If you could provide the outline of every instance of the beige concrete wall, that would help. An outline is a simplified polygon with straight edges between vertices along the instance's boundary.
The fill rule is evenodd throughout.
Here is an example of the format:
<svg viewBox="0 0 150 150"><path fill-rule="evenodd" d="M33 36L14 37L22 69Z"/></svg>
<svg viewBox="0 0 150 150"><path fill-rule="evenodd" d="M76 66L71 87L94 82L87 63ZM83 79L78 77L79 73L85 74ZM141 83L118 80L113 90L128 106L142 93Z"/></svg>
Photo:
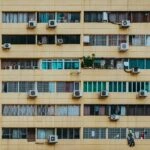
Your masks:
<svg viewBox="0 0 150 150"><path fill-rule="evenodd" d="M150 58L149 47L135 46L130 47L129 51L125 53L118 53L118 47L98 46L83 46L82 38L84 34L150 34L150 23L133 23L129 29L125 30L121 30L118 25L114 25L109 23L83 23L83 11L95 10L100 11L150 11L150 0L41 0L0 0L0 34L81 34L81 44L77 45L64 45L60 46L54 45L12 45L11 51L3 51L1 47L1 41L0 44L0 58L71 58L75 57L80 58L95 53L97 57L119 57L123 58L127 57L132 58ZM99 97L98 93L84 93L82 98L79 100L72 99L72 94L64 93L48 93L44 94L40 93L38 98L35 101L27 100L27 95L20 93L10 93L12 94L0 93L0 104L81 104L81 116L75 117L17 117L4 117L0 116L0 128L3 127L81 127L81 139L77 140L59 140L59 143L55 145L48 145L45 140L36 140L36 142L27 142L27 140L2 140L1 135L2 133L0 129L0 150L25 150L29 149L34 150L80 150L80 149L85 150L126 150L131 149L127 144L126 140L88 140L82 139L82 132L84 127L132 127L141 128L145 127L150 128L150 117L146 116L142 117L141 116L133 117L122 116L118 122L110 122L107 116L83 117L83 104L150 104L150 96L142 100L136 98L136 93L111 93L107 99L103 100L98 98ZM71 71L61 71L21 70L0 70L0 82L5 81L82 81L80 82L87 81L150 81L150 70L144 70L138 75L133 75L125 73L123 70L104 70L82 69L80 75L71 75ZM27 29L27 24L4 24L1 22L2 18L2 11L77 11L81 11L81 22L72 24L66 23L58 24L57 28L53 30L46 29L46 24L42 23L38 24L36 29L30 30ZM150 144L150 140L136 140L136 146L132 149L137 150L149 150ZM0 84L0 90L2 89L2 85Z"/></svg>

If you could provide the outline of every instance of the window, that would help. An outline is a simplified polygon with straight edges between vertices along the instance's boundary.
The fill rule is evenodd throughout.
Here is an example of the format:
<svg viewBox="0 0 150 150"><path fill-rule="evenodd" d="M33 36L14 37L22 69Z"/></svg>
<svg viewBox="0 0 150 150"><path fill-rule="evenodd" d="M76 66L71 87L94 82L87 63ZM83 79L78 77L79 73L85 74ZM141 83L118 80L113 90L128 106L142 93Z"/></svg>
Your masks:
<svg viewBox="0 0 150 150"><path fill-rule="evenodd" d="M54 116L55 114L55 106L53 105L37 105L37 115L40 116Z"/></svg>
<svg viewBox="0 0 150 150"><path fill-rule="evenodd" d="M36 87L35 82L32 82L22 81L20 82L19 83L19 92L29 92L29 90L35 90L35 85Z"/></svg>
<svg viewBox="0 0 150 150"><path fill-rule="evenodd" d="M121 43L127 43L127 35L88 35L90 38L90 43L88 44L84 44L87 46L120 46Z"/></svg>
<svg viewBox="0 0 150 150"><path fill-rule="evenodd" d="M109 92L126 92L126 82L109 82Z"/></svg>
<svg viewBox="0 0 150 150"><path fill-rule="evenodd" d="M63 44L80 44L80 35L57 35L57 39L63 39Z"/></svg>
<svg viewBox="0 0 150 150"><path fill-rule="evenodd" d="M79 23L80 21L80 12L57 12L57 22L64 23Z"/></svg>
<svg viewBox="0 0 150 150"><path fill-rule="evenodd" d="M121 23L122 20L128 20L128 13L126 12L110 12L109 15L109 22L116 23Z"/></svg>
<svg viewBox="0 0 150 150"><path fill-rule="evenodd" d="M2 22L5 23L26 23L30 20L36 20L36 16L35 18L36 14L33 12L3 12L2 15Z"/></svg>
<svg viewBox="0 0 150 150"><path fill-rule="evenodd" d="M117 35L109 35L109 46L117 46L118 44L118 40Z"/></svg>
<svg viewBox="0 0 150 150"><path fill-rule="evenodd" d="M54 135L55 134L55 130L53 129L52 129L38 128L37 131L37 139L49 139L47 138L51 135Z"/></svg>
<svg viewBox="0 0 150 150"><path fill-rule="evenodd" d="M129 41L130 45L135 46L145 46L145 35L130 35L129 37Z"/></svg>
<svg viewBox="0 0 150 150"><path fill-rule="evenodd" d="M55 13L53 12L38 12L37 15L37 19L38 23L48 23L49 20L55 20Z"/></svg>
<svg viewBox="0 0 150 150"><path fill-rule="evenodd" d="M96 12L92 11L94 12L84 12L84 22L102 22L102 12Z"/></svg>
<svg viewBox="0 0 150 150"><path fill-rule="evenodd" d="M99 92L103 90L106 90L106 82L96 82L98 81L94 82L95 81L91 82L93 81L87 81L85 82L84 83L84 92Z"/></svg>
<svg viewBox="0 0 150 150"><path fill-rule="evenodd" d="M49 82L37 82L37 88L38 92L49 92Z"/></svg>
<svg viewBox="0 0 150 150"><path fill-rule="evenodd" d="M80 114L80 107L77 105L57 105L56 108L56 112L55 110L56 116L79 116Z"/></svg>
<svg viewBox="0 0 150 150"><path fill-rule="evenodd" d="M75 90L80 90L78 89L77 89L76 88L77 84L78 86L79 89L79 83L80 82L57 82L56 87L56 92L73 92L74 88Z"/></svg>
<svg viewBox="0 0 150 150"><path fill-rule="evenodd" d="M106 128L84 128L83 133L83 138L86 139L106 139Z"/></svg>
<svg viewBox="0 0 150 150"><path fill-rule="evenodd" d="M1 68L4 69L38 69L38 60L37 60L24 59L26 60L22 59L23 60L17 59L2 59L1 64Z"/></svg>
<svg viewBox="0 0 150 150"><path fill-rule="evenodd" d="M90 41L89 45L94 46L106 46L107 45L106 40L107 40L106 37L108 36L104 35L90 35Z"/></svg>
<svg viewBox="0 0 150 150"><path fill-rule="evenodd" d="M40 44L38 45L43 44L55 44L55 35L37 35L37 44Z"/></svg>
<svg viewBox="0 0 150 150"><path fill-rule="evenodd" d="M3 87L2 91L6 93L7 92L18 92L18 82L4 82L2 83Z"/></svg>
<svg viewBox="0 0 150 150"><path fill-rule="evenodd" d="M149 22L150 20L150 12L131 12L131 20L130 18L131 21L136 23L137 22Z"/></svg>
<svg viewBox="0 0 150 150"><path fill-rule="evenodd" d="M26 139L27 137L27 130L24 128L18 128L20 129L16 128L3 128L2 131L2 139Z"/></svg>
<svg viewBox="0 0 150 150"><path fill-rule="evenodd" d="M57 131L58 139L79 139L80 137L80 129L78 128L58 128Z"/></svg>
<svg viewBox="0 0 150 150"><path fill-rule="evenodd" d="M64 63L64 69L79 69L80 68L80 64L79 60L67 59L69 60L65 60Z"/></svg>
<svg viewBox="0 0 150 150"><path fill-rule="evenodd" d="M87 116L94 116L92 115L97 116L105 115L105 110L106 106L102 105L84 105L84 115Z"/></svg>
<svg viewBox="0 0 150 150"><path fill-rule="evenodd" d="M85 81L83 84L83 91L86 92L99 92L103 90L108 90L110 92L139 92L141 90L147 90L149 93L150 89L150 82L124 82L126 81L122 82L119 81L111 82L112 81L108 82L92 81ZM105 88L107 87L108 89Z"/></svg>
<svg viewBox="0 0 150 150"><path fill-rule="evenodd" d="M2 115L5 116L55 116L53 115L58 116L80 116L80 105L3 105L2 108Z"/></svg>
<svg viewBox="0 0 150 150"><path fill-rule="evenodd" d="M118 105L111 105L107 107L107 113L110 115L115 115L113 114L117 115L120 115L125 116L126 114L126 106Z"/></svg>
<svg viewBox="0 0 150 150"><path fill-rule="evenodd" d="M35 44L35 38L36 40L35 35L2 35L2 44L6 43L17 44Z"/></svg>
<svg viewBox="0 0 150 150"><path fill-rule="evenodd" d="M126 128L108 128L108 139L126 139Z"/></svg>
<svg viewBox="0 0 150 150"><path fill-rule="evenodd" d="M27 138L28 142L34 142L35 140L35 131L36 133L35 128L28 128L27 131Z"/></svg>

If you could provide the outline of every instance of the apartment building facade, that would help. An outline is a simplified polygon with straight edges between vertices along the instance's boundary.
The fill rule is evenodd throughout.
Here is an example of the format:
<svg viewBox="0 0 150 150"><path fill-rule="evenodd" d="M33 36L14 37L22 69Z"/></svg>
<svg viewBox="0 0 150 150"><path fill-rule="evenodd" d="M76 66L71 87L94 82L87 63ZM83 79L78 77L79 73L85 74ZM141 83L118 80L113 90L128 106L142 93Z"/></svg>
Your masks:
<svg viewBox="0 0 150 150"><path fill-rule="evenodd" d="M150 75L150 1L148 0L57 0L0 0L0 39L1 43L0 52L0 111L0 150L24 150L28 149L35 150L46 150L50 149L57 150L75 150L80 149L93 150L124 150L131 149L127 142L128 130L132 130L135 141L134 149L139 150L149 150L150 142Z"/></svg>

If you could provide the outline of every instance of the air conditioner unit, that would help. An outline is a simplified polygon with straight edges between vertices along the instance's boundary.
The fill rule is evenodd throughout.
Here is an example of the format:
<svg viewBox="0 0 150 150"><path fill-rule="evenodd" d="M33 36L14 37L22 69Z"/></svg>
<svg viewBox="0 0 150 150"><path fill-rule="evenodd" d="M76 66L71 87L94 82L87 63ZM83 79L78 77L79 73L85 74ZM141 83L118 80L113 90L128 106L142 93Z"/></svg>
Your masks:
<svg viewBox="0 0 150 150"><path fill-rule="evenodd" d="M48 27L53 28L55 28L57 25L57 21L55 20L49 20L48 23Z"/></svg>
<svg viewBox="0 0 150 150"><path fill-rule="evenodd" d="M140 73L140 68L136 67L135 67L131 69L131 73L133 74L137 74Z"/></svg>
<svg viewBox="0 0 150 150"><path fill-rule="evenodd" d="M89 44L90 42L90 36L86 35L87 36L84 36L83 40L84 44Z"/></svg>
<svg viewBox="0 0 150 150"><path fill-rule="evenodd" d="M73 96L71 97L76 98L81 98L82 96L82 92L79 90L74 90L73 92Z"/></svg>
<svg viewBox="0 0 150 150"><path fill-rule="evenodd" d="M42 45L42 43L43 45L42 40L40 40L36 43L39 45Z"/></svg>
<svg viewBox="0 0 150 150"><path fill-rule="evenodd" d="M29 21L28 24L28 28L32 28L31 29L36 27L37 24L36 21Z"/></svg>
<svg viewBox="0 0 150 150"><path fill-rule="evenodd" d="M122 20L121 25L122 28L126 28L130 27L130 23L131 25L130 20Z"/></svg>
<svg viewBox="0 0 150 150"><path fill-rule="evenodd" d="M38 95L38 91L36 90L29 90L28 95L29 98L36 98Z"/></svg>
<svg viewBox="0 0 150 150"><path fill-rule="evenodd" d="M58 142L58 136L56 135L49 135L48 138L48 143L50 144L54 144Z"/></svg>
<svg viewBox="0 0 150 150"><path fill-rule="evenodd" d="M148 96L148 92L145 90L141 90L138 92L138 96L141 97L147 97Z"/></svg>
<svg viewBox="0 0 150 150"><path fill-rule="evenodd" d="M100 92L100 97L108 97L109 96L109 92L105 90L104 90Z"/></svg>
<svg viewBox="0 0 150 150"><path fill-rule="evenodd" d="M128 61L124 61L124 68L128 69L129 67L129 62Z"/></svg>
<svg viewBox="0 0 150 150"><path fill-rule="evenodd" d="M111 115L110 116L109 118L111 119L109 120L116 121L120 119L120 116L115 114Z"/></svg>
<svg viewBox="0 0 150 150"><path fill-rule="evenodd" d="M107 12L103 12L102 15L102 21L104 22L108 22L108 13Z"/></svg>
<svg viewBox="0 0 150 150"><path fill-rule="evenodd" d="M63 44L63 39L57 39L57 45L59 45Z"/></svg>
<svg viewBox="0 0 150 150"><path fill-rule="evenodd" d="M129 48L129 47L128 43L121 43L120 46L119 50L125 52L123 51L127 51Z"/></svg>
<svg viewBox="0 0 150 150"><path fill-rule="evenodd" d="M11 48L11 44L9 43L4 43L2 47L4 49L10 49Z"/></svg>

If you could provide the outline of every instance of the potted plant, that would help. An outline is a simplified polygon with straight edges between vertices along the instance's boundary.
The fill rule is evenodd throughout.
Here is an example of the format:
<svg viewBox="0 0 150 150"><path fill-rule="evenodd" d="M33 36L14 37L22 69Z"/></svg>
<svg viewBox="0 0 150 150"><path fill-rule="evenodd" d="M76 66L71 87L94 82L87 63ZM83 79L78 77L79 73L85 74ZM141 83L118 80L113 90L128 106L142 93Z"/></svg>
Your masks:
<svg viewBox="0 0 150 150"><path fill-rule="evenodd" d="M95 59L95 54L92 54L92 56L87 56L85 57L84 55L81 66L84 68L93 68L93 63Z"/></svg>

